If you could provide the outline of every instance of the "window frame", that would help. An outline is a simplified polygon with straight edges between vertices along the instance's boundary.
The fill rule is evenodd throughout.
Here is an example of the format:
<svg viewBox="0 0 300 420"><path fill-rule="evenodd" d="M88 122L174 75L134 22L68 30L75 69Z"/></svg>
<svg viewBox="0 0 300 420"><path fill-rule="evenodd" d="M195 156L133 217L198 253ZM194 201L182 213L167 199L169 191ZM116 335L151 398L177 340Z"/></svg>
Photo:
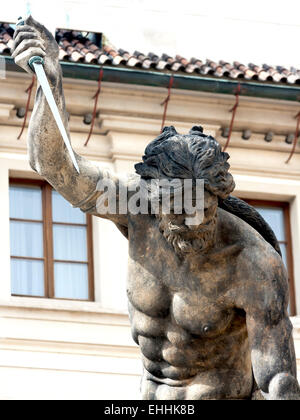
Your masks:
<svg viewBox="0 0 300 420"><path fill-rule="evenodd" d="M290 205L288 202L274 201L254 199L250 199L239 197L250 205L254 207L279 208L283 210L284 221L285 235L285 241L278 241L278 242L286 245L287 264L287 268L289 284L289 291L290 297L289 301L290 305L290 316L296 316L296 304L295 291L294 272L294 268L292 242L291 224L290 217Z"/></svg>
<svg viewBox="0 0 300 420"><path fill-rule="evenodd" d="M54 272L54 264L55 262L53 254L54 250L53 245L53 225L57 222L53 222L52 211L52 187L47 181L10 177L9 182L9 187L13 185L26 186L35 186L40 187L42 197L42 221L40 221L43 225L43 239L44 253L43 257L44 267L44 296L38 296L18 294L11 294L11 296L49 299L73 301L94 302L95 298L94 287L94 270L93 247L93 239L92 216L87 214L86 217L86 225L76 224L79 226L86 226L87 256L88 276L88 299L83 299L61 298L55 297ZM9 221L16 219L10 217ZM68 226L67 222L62 224ZM10 255L11 259L15 257ZM69 225L73 225L71 222Z"/></svg>

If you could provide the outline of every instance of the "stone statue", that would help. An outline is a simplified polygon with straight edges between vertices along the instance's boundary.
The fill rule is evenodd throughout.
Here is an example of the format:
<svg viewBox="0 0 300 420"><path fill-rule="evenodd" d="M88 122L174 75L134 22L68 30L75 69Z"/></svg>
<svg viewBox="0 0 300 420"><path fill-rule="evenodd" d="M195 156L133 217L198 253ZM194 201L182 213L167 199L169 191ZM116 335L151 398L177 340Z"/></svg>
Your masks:
<svg viewBox="0 0 300 420"><path fill-rule="evenodd" d="M136 174L128 177L126 182L115 174L99 168L81 156L76 155L80 169L77 173L67 152L42 92L39 87L29 129L28 141L30 165L73 205L90 214L98 216L97 201L103 192L97 189L98 180L108 180L119 188L124 182L137 189L142 181L150 185L150 180L204 179L204 218L200 224L188 224L186 213L160 212L156 214L109 213L100 215L113 221L129 241L128 299L133 338L141 350L144 368L141 389L143 399L205 400L210 399L300 399L300 391L296 376L296 366L291 324L287 313L288 297L288 283L278 244L272 231L254 209L230 194L234 188L234 181L229 172L228 154L222 152L217 140L203 134L201 127L193 127L188 135L179 135L173 127L166 127L161 134L147 146L143 162L136 165ZM62 74L58 58L58 46L50 32L30 16L22 27L17 27L14 38L15 44L13 55L15 62L29 73L28 60L36 54L45 58L45 70L66 126L68 122L62 85Z"/></svg>

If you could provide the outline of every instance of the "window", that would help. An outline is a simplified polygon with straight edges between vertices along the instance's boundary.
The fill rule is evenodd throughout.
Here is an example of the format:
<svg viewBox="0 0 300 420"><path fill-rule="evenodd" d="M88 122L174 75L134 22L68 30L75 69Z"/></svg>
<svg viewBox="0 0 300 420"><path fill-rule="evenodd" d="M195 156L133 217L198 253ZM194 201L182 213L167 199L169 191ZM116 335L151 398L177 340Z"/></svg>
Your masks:
<svg viewBox="0 0 300 420"><path fill-rule="evenodd" d="M289 209L289 203L255 200L251 200L243 199L248 203L254 207L264 218L273 230L277 238L280 245L283 260L288 272L289 278L290 299L289 310L290 315L295 315L295 300L294 285L293 262L292 250L291 233Z"/></svg>
<svg viewBox="0 0 300 420"><path fill-rule="evenodd" d="M63 299L93 300L93 264L91 216L87 216L78 209L74 209L71 205L46 182L14 179L10 183L10 236L11 258L11 291L12 295L30 296Z"/></svg>

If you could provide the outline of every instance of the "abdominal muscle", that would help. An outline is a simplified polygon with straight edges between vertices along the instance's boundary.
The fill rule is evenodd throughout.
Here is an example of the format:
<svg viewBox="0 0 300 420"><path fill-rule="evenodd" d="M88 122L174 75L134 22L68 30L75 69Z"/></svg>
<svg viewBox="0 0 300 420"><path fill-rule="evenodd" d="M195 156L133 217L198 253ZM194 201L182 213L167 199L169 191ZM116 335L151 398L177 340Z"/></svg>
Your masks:
<svg viewBox="0 0 300 420"><path fill-rule="evenodd" d="M161 379L155 377L145 370L144 371L141 387L142 397L145 400L211 400L234 399L251 399L253 384L253 379L251 371L246 377L238 374L234 376L230 370L225 370L221 372L212 371L199 373L194 377L189 380L176 381L167 378Z"/></svg>
<svg viewBox="0 0 300 420"><path fill-rule="evenodd" d="M166 337L151 337L138 336L138 342L142 352L143 358L144 372L142 380L142 398L148 400L189 400L222 399L250 399L253 386L253 380L250 356L247 337L243 329L223 337L217 337L211 340L193 339L189 342L181 343L177 345L172 344ZM234 344L237 340L238 347Z"/></svg>
<svg viewBox="0 0 300 420"><path fill-rule="evenodd" d="M144 369L142 384L142 399L156 399L160 400L173 399L177 400L228 399L250 399L253 385L253 379L249 346L246 324L244 317L235 313L228 315L214 306L215 312L209 315L204 313L201 320L202 313L196 312L200 318L186 328L179 324L188 324L183 316L175 318L176 310L163 317L147 315L134 307L130 302L129 307L133 338L139 346L142 354ZM210 329L206 332L201 327L197 335L196 327L201 324L210 325Z"/></svg>

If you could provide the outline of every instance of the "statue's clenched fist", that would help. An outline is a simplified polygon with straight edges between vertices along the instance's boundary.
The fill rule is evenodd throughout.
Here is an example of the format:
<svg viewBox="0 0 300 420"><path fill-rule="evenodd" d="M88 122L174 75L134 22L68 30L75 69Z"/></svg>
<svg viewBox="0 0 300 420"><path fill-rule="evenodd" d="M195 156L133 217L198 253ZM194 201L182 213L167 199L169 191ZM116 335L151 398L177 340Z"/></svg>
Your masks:
<svg viewBox="0 0 300 420"><path fill-rule="evenodd" d="M42 25L36 21L30 16L25 20L23 25L17 25L14 35L14 46L12 56L14 59L16 64L32 75L33 72L29 66L28 63L31 57L36 56L44 57L44 66L46 73L50 79L54 78L58 76L59 60L58 62L59 48L52 34Z"/></svg>
<svg viewBox="0 0 300 420"><path fill-rule="evenodd" d="M275 376L270 383L269 388L269 399L274 400L300 400L300 387L297 379L288 373L280 373Z"/></svg>

